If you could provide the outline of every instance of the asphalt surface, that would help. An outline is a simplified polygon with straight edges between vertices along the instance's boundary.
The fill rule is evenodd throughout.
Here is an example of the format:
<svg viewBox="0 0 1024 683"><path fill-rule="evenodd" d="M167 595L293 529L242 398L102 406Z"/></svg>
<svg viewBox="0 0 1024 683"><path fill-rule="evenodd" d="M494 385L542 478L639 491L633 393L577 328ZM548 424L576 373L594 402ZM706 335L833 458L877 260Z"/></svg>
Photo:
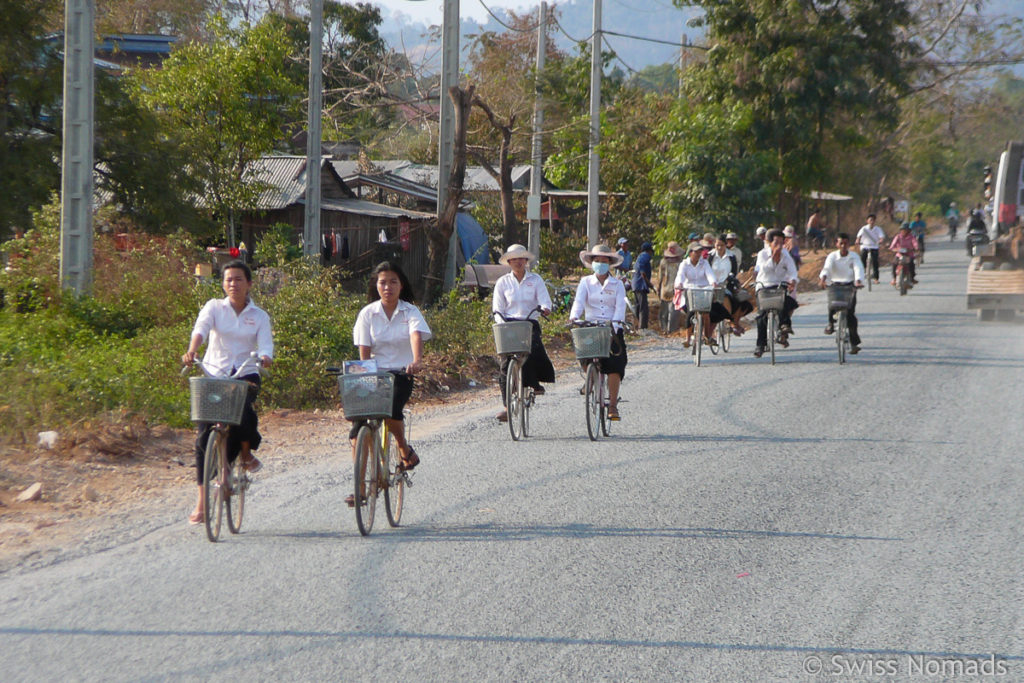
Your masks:
<svg viewBox="0 0 1024 683"><path fill-rule="evenodd" d="M633 350L623 389L622 419L607 440L588 441L577 373L563 374L534 411L531 438L516 444L482 405L415 442L422 459L400 529L388 529L381 506L372 536L363 539L342 499L352 488L347 454L256 482L242 534L212 545L175 510L120 527L105 542L56 562L0 576L0 676L6 681L67 680L593 680L1024 680L1024 593L1020 515L1024 506L1021 401L1024 384L1024 325L980 322L965 307L966 260L961 247L934 240L916 287L904 298L885 284L859 296L863 351L840 368L831 338L824 335L824 295L801 295L792 343L775 366L752 357L753 332L696 369L675 339Z"/></svg>

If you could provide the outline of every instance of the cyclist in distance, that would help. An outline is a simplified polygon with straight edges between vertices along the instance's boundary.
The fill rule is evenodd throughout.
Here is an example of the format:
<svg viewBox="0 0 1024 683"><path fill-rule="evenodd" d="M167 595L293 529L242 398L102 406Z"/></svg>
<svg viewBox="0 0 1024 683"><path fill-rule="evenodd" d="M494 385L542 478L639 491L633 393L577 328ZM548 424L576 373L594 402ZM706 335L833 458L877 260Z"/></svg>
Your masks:
<svg viewBox="0 0 1024 683"><path fill-rule="evenodd" d="M908 266L910 278L912 284L917 284L915 262L915 256L918 249L917 239L912 235L909 222L903 222L900 226L899 232L893 239L888 248L890 251L897 252L902 248L907 250ZM892 266L892 274L893 278L891 282L892 286L897 286L896 276L898 263L895 259Z"/></svg>
<svg viewBox="0 0 1024 683"><path fill-rule="evenodd" d="M910 223L911 231L915 238L917 239L920 251L922 255L922 262L925 249L925 239L927 231L927 225L923 218L922 212L915 212L915 220Z"/></svg>
<svg viewBox="0 0 1024 683"><path fill-rule="evenodd" d="M829 284L863 286L864 274L863 266L856 254L849 251L849 235L845 233L838 233L836 244L837 250L828 255L819 276L820 285L824 290ZM858 321L855 314L856 302L856 292L854 292L849 306L847 310L847 322L850 335L850 353L856 355L860 349L861 339L858 333ZM830 312L828 322L824 331L826 335L834 334L834 317Z"/></svg>
<svg viewBox="0 0 1024 683"><path fill-rule="evenodd" d="M749 294L742 293L737 278L739 271L739 260L727 247L727 237L720 237L716 240L715 249L708 258L718 284L724 285L728 313L733 334L740 337L744 330L738 323L741 318L752 311L753 307L749 300Z"/></svg>
<svg viewBox="0 0 1024 683"><path fill-rule="evenodd" d="M528 266L537 259L525 246L513 243L499 259L499 263L509 266L513 270L498 279L495 284L492 301L492 311L510 319L524 320L540 306L544 315L550 313L552 305L545 282L539 275L528 271ZM555 382L555 374L553 366L542 343L540 324L532 319L533 329L530 355L523 365L523 386L533 387L536 395L545 394L540 382ZM500 383L503 407L506 405L506 376L512 360L510 355L502 359ZM495 416L499 421L506 422L508 418L507 410L503 409Z"/></svg>
<svg viewBox="0 0 1024 683"><path fill-rule="evenodd" d="M579 252L580 261L594 273L581 278L570 314L570 320L577 321L584 319L590 322L614 322L610 357L600 359L601 372L606 375L609 399L608 412L609 420L619 421L618 401L619 387L628 361L623 329L616 321L624 320L626 309L626 295L623 283L610 274L610 269L621 263L621 256L604 244L597 244L589 250Z"/></svg>
<svg viewBox="0 0 1024 683"><path fill-rule="evenodd" d="M865 269L866 277L870 277L877 283L879 279L879 247L885 239L884 231L875 222L876 214L867 214L866 223L857 231L856 239L860 247L860 258ZM868 270L868 262L869 256L872 260L872 268Z"/></svg>
<svg viewBox="0 0 1024 683"><path fill-rule="evenodd" d="M353 330L353 342L359 350L360 360L376 359L378 372L389 372L394 375L394 388L391 418L385 420L389 431L393 435L400 450L402 468L412 470L421 461L405 437L403 409L412 393L414 374L422 368L423 343L431 338L432 333L418 308L414 305L412 287L398 263L383 261L372 270L372 288L368 294L369 303L358 314ZM360 424L357 420L350 431L350 439L355 440ZM345 503L354 508L354 495L350 493ZM353 440L353 459L355 459L355 444Z"/></svg>
<svg viewBox="0 0 1024 683"><path fill-rule="evenodd" d="M193 327L189 345L181 360L186 365L192 364L204 342L208 342L202 362L208 372L216 376L229 377L248 361L252 352L256 352L263 367L270 367L274 349L270 319L267 313L253 303L249 296L252 277L250 268L239 259L226 264L222 270L222 288L226 296L222 299L211 299L202 308ZM256 473L263 465L250 451L258 449L261 439L258 429L258 417L253 406L260 384L260 375L256 367L251 372L237 378L253 385L247 395L241 423L230 428L228 439L228 456L231 461L241 456L243 466L248 472ZM202 524L204 520L205 497L203 483L205 452L212 425L208 423L198 423L195 445L196 474L198 486L197 504L188 521L193 524Z"/></svg>
<svg viewBox="0 0 1024 683"><path fill-rule="evenodd" d="M786 286L787 290L783 309L779 315L779 343L784 347L788 346L788 337L792 332L791 315L798 305L792 295L796 289L798 274L792 258L784 247L785 236L782 230L772 229L767 232L766 241L769 245L758 253L755 268L757 289L768 287ZM767 316L764 311L760 311L757 317L757 338L754 356L758 358L762 356L767 345Z"/></svg>

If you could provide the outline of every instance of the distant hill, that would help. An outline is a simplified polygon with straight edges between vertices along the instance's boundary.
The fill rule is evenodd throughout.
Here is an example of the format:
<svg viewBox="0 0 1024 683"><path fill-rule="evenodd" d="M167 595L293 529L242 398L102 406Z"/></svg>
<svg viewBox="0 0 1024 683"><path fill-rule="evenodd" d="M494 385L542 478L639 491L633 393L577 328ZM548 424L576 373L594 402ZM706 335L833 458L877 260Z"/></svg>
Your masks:
<svg viewBox="0 0 1024 683"><path fill-rule="evenodd" d="M691 42L699 43L702 36L701 30L686 27L686 20L701 13L698 9L680 10L672 7L670 0L604 0L602 8L602 25L605 30L668 41L678 46L685 33ZM639 70L647 66L678 61L679 52L677 47L607 35L606 39L621 60L617 65L628 73L630 69ZM439 61L439 39L431 40L429 27L421 23L396 22L393 18L386 18L380 31L383 38L395 49L401 49L402 44L410 54L435 55ZM575 45L572 39L587 39L591 32L593 20L593 0L567 0L557 3L560 24L564 29L557 38L558 46L571 54L575 52ZM469 43L466 36L478 33L482 30L500 32L507 30L492 18L485 24L463 20L461 28L463 46ZM507 18L504 10L496 9L495 14L503 19ZM523 12L532 11L524 7Z"/></svg>
<svg viewBox="0 0 1024 683"><path fill-rule="evenodd" d="M669 0L604 0L602 14L604 30L667 41L677 45L686 37L692 44L702 44L703 29L687 27L686 21L703 13L699 8L675 9ZM627 72L654 65L678 62L679 47L637 40L606 34L607 41L620 59L615 65ZM432 41L429 27L421 23L408 23L389 17L382 26L381 34L392 47L400 50L402 45L413 55L433 55L439 62L440 41L438 31ZM592 31L593 0L565 0L556 4L559 14L559 23L564 30L559 32L558 45L571 54L575 51L574 39L587 39ZM1024 17L1024 2L1020 0L990 0L983 7L984 14L994 17ZM469 44L466 36L480 32L481 24L474 21L462 21L462 46ZM482 26L483 30L499 32L507 30L493 18ZM522 13L536 11L534 3L524 3L520 9ZM496 8L495 13L503 19L507 18L504 10ZM1021 74L1024 69L1019 66L1014 71Z"/></svg>

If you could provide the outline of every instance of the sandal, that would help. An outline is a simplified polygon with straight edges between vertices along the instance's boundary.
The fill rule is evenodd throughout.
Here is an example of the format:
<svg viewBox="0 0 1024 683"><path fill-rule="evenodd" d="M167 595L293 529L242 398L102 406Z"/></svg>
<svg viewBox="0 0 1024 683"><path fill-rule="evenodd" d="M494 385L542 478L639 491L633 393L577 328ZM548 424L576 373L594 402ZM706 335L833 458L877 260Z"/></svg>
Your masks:
<svg viewBox="0 0 1024 683"><path fill-rule="evenodd" d="M609 421L620 421L620 415L616 409L609 408L607 413Z"/></svg>
<svg viewBox="0 0 1024 683"><path fill-rule="evenodd" d="M191 513L188 518L189 524L192 525L198 525L203 524L205 520L204 513L201 509L200 511Z"/></svg>
<svg viewBox="0 0 1024 683"><path fill-rule="evenodd" d="M355 507L355 498L354 494L348 494L344 500L344 501L348 507L353 508ZM361 501L361 505L366 505L366 499L364 496Z"/></svg>
<svg viewBox="0 0 1024 683"><path fill-rule="evenodd" d="M401 456L401 465L402 469L409 471L415 468L420 463L420 459L414 449L410 445L405 455Z"/></svg>

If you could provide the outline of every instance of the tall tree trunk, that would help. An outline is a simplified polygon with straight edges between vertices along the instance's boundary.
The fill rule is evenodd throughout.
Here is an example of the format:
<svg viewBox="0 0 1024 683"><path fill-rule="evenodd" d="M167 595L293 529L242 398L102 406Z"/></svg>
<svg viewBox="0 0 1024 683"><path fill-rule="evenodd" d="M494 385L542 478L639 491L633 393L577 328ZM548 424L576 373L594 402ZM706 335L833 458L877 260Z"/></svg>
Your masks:
<svg viewBox="0 0 1024 683"><path fill-rule="evenodd" d="M466 140L469 116L476 86L470 85L464 90L455 85L449 89L449 95L453 103L455 115L453 162L447 184L447 197L434 229L429 232L427 279L424 289L423 300L426 305L432 304L441 292L443 286L444 274L448 259L449 242L455 228L455 221L464 191L466 159Z"/></svg>
<svg viewBox="0 0 1024 683"><path fill-rule="evenodd" d="M505 249L511 244L524 242L520 228L515 215L511 174L511 141L514 130L516 115L510 114L507 124L499 121L487 103L479 97L474 97L473 104L478 107L484 112L493 128L501 135L498 170L494 170L482 155L475 155L487 171L499 184L503 226L503 240Z"/></svg>

